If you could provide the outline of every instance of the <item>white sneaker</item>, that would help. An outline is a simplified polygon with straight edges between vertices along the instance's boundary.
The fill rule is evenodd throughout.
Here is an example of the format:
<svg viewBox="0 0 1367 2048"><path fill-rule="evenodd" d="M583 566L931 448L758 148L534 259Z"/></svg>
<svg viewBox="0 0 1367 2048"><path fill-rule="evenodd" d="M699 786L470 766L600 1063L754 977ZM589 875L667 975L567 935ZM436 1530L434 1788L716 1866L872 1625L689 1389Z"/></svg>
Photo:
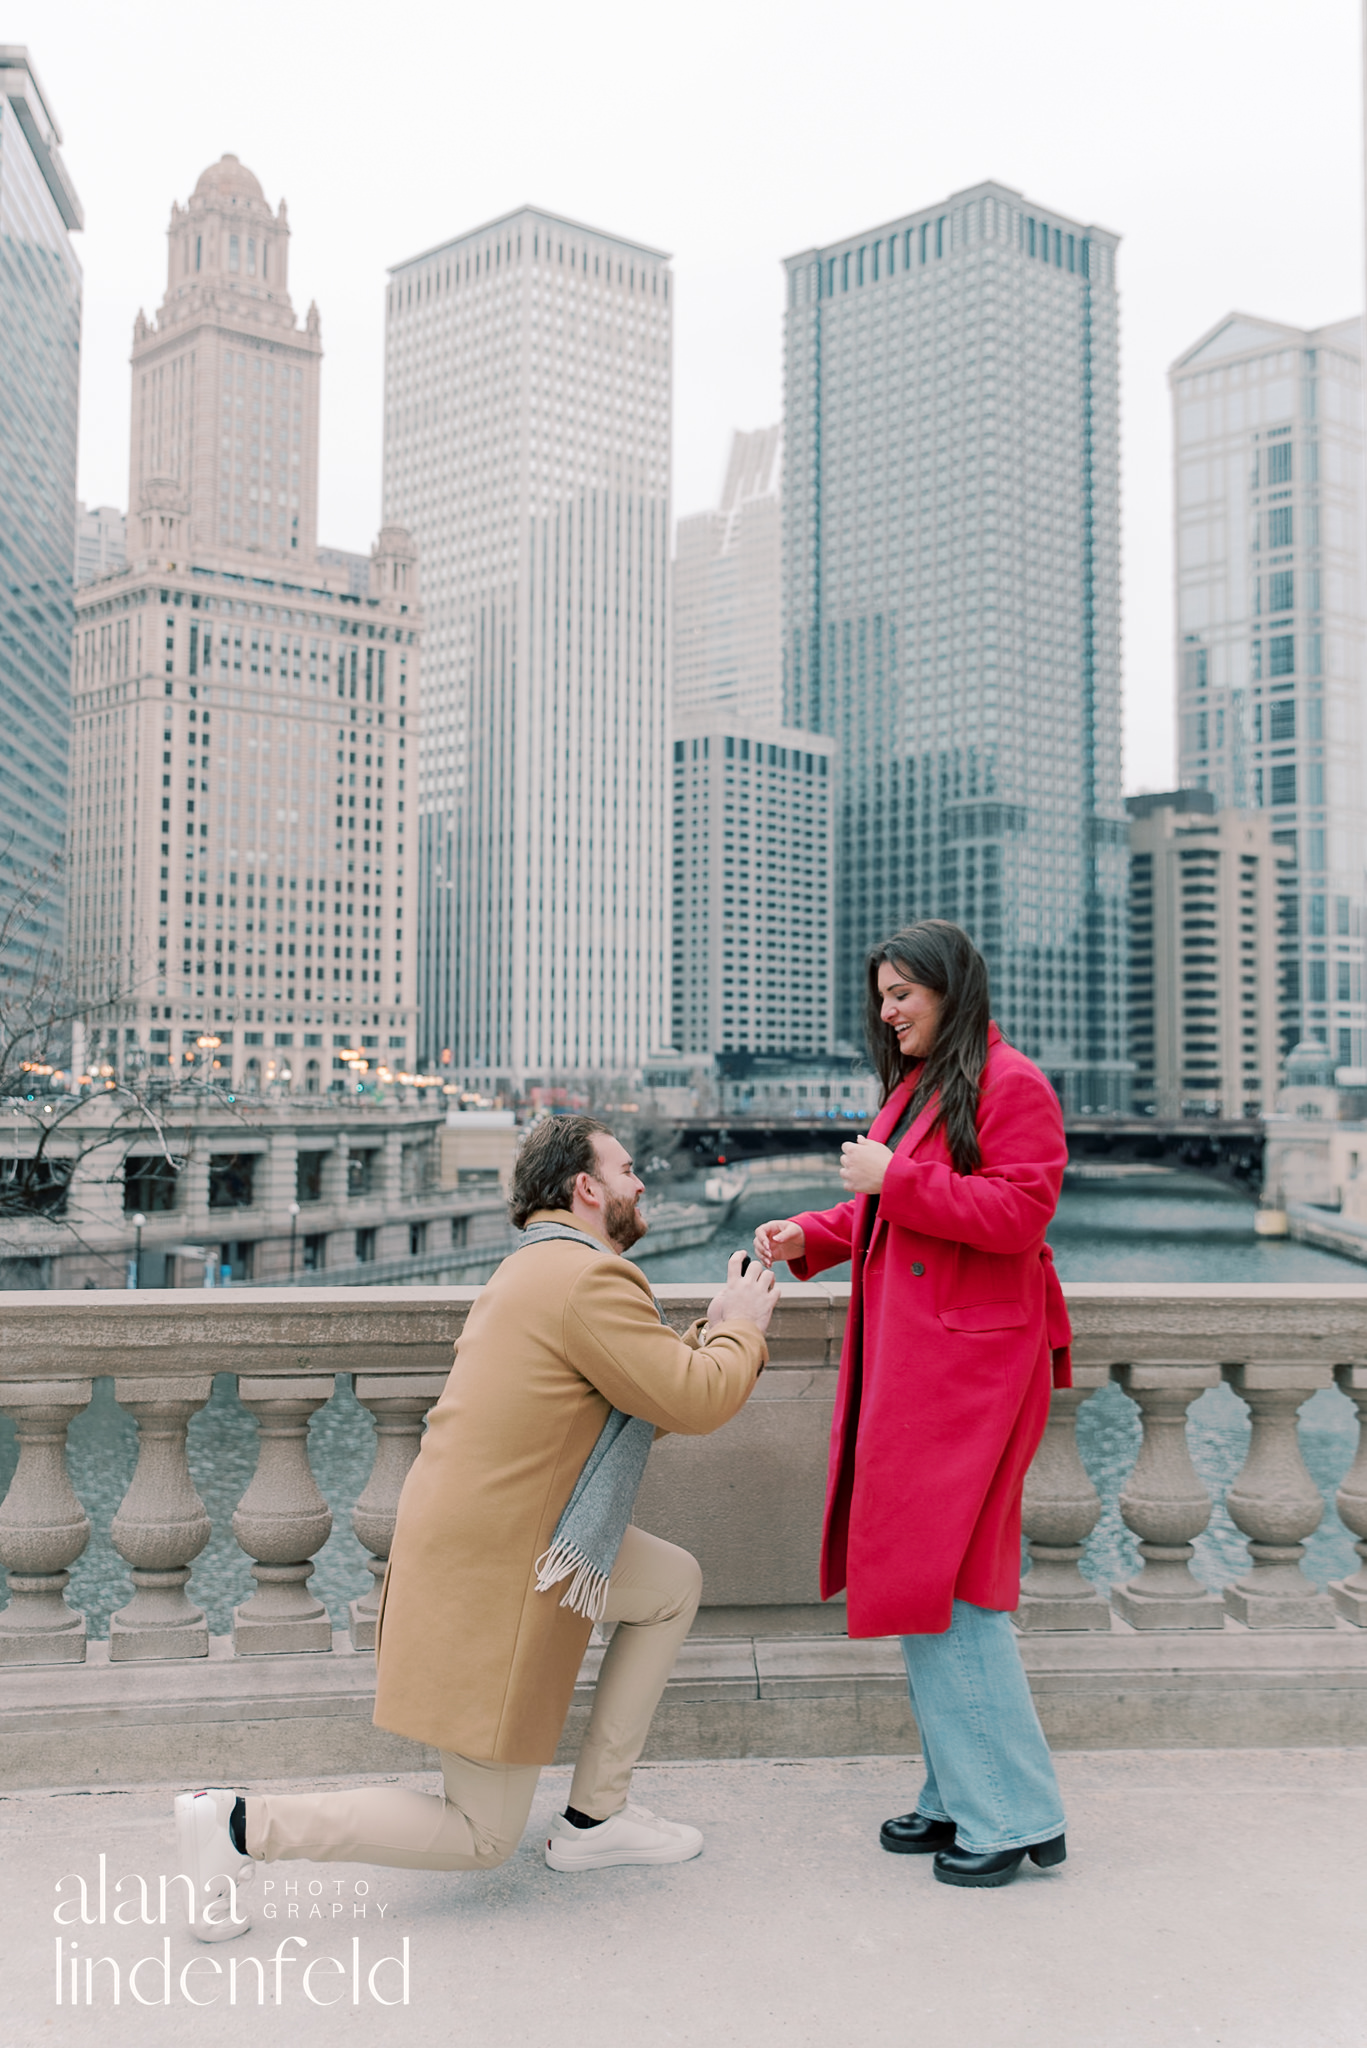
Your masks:
<svg viewBox="0 0 1367 2048"><path fill-rule="evenodd" d="M643 1807L629 1802L621 1811L589 1830L576 1827L561 1815L556 1815L553 1832L546 1843L545 1860L550 1868L565 1871L578 1871L623 1864L669 1864L688 1860L700 1854L704 1840L699 1830L689 1825L662 1819Z"/></svg>
<svg viewBox="0 0 1367 2048"><path fill-rule="evenodd" d="M255 1861L239 1854L230 1837L228 1825L238 1794L231 1790L216 1789L178 1794L174 1804L179 1868L191 1881L197 1903L189 1928L200 1942L220 1942L245 1933L253 1923L250 1908L241 1901L241 1885L255 1875Z"/></svg>

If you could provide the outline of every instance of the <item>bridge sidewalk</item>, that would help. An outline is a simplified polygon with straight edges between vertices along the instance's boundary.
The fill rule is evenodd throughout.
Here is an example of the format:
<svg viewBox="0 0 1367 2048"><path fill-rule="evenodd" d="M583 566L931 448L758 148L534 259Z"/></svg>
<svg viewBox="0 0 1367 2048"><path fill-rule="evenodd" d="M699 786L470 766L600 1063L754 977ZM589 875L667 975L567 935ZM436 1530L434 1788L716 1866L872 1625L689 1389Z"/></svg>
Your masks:
<svg viewBox="0 0 1367 2048"><path fill-rule="evenodd" d="M258 1871L259 1900L286 1904L285 1882L297 1883L301 1918L265 1920L227 1948L202 1950L181 1927L76 1927L77 1956L113 1956L123 1967L123 2003L93 2011L54 2004L54 1883L69 1871L93 1878L103 1849L111 1883L128 1871L152 1879L172 1868L168 1787L81 1795L22 1793L0 1799L6 2042L14 2048L152 2048L239 2043L473 2044L501 2048L902 2048L908 2041L962 2041L978 2048L1174 2048L1194 2042L1241 2048L1360 2048L1365 2034L1361 1919L1367 1891L1367 1750L1067 1753L1058 1759L1069 1813L1069 1863L1046 1876L1029 1869L1005 1892L958 1892L934 1884L924 1859L887 1857L876 1844L880 1819L913 1803L917 1773L903 1758L677 1763L642 1767L635 1789L642 1802L705 1827L707 1850L688 1866L563 1877L545 1869L539 1840L568 1787L564 1769L546 1771L526 1839L512 1862L494 1874L459 1876L298 1864ZM208 1960L273 1955L291 1930L309 1942L298 1958L336 1955L344 1967L314 1973L319 1997L342 1996L335 2012L304 1997L300 1962L283 1968L283 2001L257 2010L252 1971L240 1968L235 2011ZM370 1998L368 1971L409 1942L409 2005L385 2009ZM161 1998L162 1939L169 1941L171 2004L138 2005L128 1997L128 1964L151 1955L138 1980L145 1997ZM219 2002L192 2011L179 1992L179 1971L195 1954L190 1992ZM360 2006L351 2003L352 1935L361 1943ZM401 1988L397 1963L375 1979L389 1998Z"/></svg>

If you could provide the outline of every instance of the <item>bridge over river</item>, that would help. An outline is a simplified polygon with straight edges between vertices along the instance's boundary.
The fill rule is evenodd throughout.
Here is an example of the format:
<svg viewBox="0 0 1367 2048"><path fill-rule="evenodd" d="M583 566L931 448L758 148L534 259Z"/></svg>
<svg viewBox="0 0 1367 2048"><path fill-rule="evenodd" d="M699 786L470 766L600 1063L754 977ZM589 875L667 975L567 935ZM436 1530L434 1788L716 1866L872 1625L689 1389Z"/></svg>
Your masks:
<svg viewBox="0 0 1367 2048"><path fill-rule="evenodd" d="M1191 1117L1167 1120L1145 1116L1077 1115L1065 1119L1070 1159L1074 1165L1096 1162L1164 1164L1253 1188L1261 1184L1264 1134L1260 1121ZM832 1116L781 1119L767 1114L687 1118L676 1123L681 1143L701 1167L794 1152L838 1152L841 1145L870 1128L868 1117Z"/></svg>

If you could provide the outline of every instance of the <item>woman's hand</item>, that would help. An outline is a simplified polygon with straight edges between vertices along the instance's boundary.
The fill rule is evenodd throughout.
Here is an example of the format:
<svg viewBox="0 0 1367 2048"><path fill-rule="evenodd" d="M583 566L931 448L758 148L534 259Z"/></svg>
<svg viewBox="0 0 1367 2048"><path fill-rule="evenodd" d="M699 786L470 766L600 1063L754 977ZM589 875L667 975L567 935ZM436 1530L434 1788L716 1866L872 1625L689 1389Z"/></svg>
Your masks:
<svg viewBox="0 0 1367 2048"><path fill-rule="evenodd" d="M756 1230L754 1240L754 1256L765 1268L772 1268L775 1262L795 1262L803 1257L805 1250L805 1234L800 1225L790 1220L777 1220L762 1224Z"/></svg>
<svg viewBox="0 0 1367 2048"><path fill-rule="evenodd" d="M841 1184L851 1193L876 1194L880 1191L893 1154L888 1147L861 1135L856 1142L843 1144L840 1171Z"/></svg>

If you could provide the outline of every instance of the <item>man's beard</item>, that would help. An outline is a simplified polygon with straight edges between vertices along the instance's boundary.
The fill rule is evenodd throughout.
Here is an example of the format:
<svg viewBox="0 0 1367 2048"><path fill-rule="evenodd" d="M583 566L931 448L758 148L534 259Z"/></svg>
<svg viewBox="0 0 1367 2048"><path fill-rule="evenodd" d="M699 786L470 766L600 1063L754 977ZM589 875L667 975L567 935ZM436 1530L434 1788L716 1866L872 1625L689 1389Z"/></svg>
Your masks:
<svg viewBox="0 0 1367 2048"><path fill-rule="evenodd" d="M605 1204L603 1215L605 1232L611 1242L623 1253L628 1250L647 1233L649 1226L638 1208L636 1198L612 1197Z"/></svg>

